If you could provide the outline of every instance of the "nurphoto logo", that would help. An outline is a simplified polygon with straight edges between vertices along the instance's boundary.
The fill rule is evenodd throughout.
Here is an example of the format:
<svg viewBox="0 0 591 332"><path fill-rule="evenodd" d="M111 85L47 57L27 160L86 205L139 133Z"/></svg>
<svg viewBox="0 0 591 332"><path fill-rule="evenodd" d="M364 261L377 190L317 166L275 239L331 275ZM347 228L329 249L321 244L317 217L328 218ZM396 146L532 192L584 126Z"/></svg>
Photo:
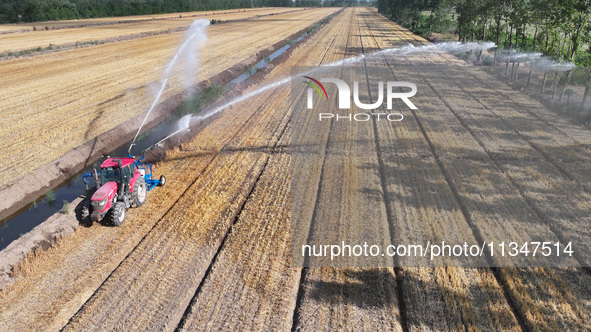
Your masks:
<svg viewBox="0 0 591 332"><path fill-rule="evenodd" d="M321 100L330 100L327 91L322 83L332 83L336 85L338 93L338 109L351 109L351 89L348 83L340 79L334 78L321 78L318 80L308 76L302 76L311 81L303 81L310 86L307 91L307 109L314 109L313 97L315 91ZM393 106L393 100L399 99L411 109L418 109L409 98L413 97L417 92L417 88L415 84L409 82L399 81L387 81L385 90L387 110L392 110ZM319 113L319 121L326 119L330 119L356 121L368 121L373 117L379 121L383 119L390 121L402 121L403 115L399 113L372 113L358 113L345 115L341 115L337 113ZM374 110L382 106L384 101L384 81L378 81L377 99L374 103L366 104L361 101L359 95L359 81L353 81L353 101L356 107L365 110ZM410 91L399 92L399 90L410 89Z"/></svg>

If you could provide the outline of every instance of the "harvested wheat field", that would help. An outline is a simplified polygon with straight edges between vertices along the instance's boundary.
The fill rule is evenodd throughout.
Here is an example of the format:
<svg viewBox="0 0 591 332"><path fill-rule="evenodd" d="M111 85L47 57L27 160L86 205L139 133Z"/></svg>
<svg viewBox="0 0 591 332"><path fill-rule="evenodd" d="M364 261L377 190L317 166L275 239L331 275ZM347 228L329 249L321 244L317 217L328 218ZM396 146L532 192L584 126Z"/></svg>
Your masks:
<svg viewBox="0 0 591 332"><path fill-rule="evenodd" d="M166 330L291 331L362 330L366 331L591 330L591 256L584 249L590 237L591 134L567 121L551 121L553 111L443 50L424 52L378 52L397 47L429 45L427 41L367 8L324 9L288 12L209 27L197 81L205 79L335 12L334 17L239 87L238 95L253 95L226 108L176 146L171 144L154 167L168 178L167 185L150 192L145 206L129 210L123 226L107 227L98 223L78 228L46 250L34 252L13 269L11 282L0 290L0 331ZM2 101L1 117L15 125L3 130L1 184L29 172L40 163L46 163L149 108L147 82L159 80L160 69L174 52L182 36L181 32L3 61L1 70L8 98ZM375 116L358 125L347 121L318 121L318 113L295 111L296 101L306 99L308 84L272 84L290 77L293 68L330 65L329 71L344 80L358 82L360 100L375 100L371 81L362 69L375 66L388 78L416 83L418 93L411 98L417 109L396 98L392 109L404 115L401 122L378 122ZM340 266L328 257L302 257L299 244L330 244L362 238L382 247L392 243L537 241L570 242L578 250L574 256L561 257L559 267L549 267L543 257L489 255L478 260L441 258L435 266L397 257L355 257ZM315 98L313 106L326 105L329 113L347 115L333 99ZM169 96L183 90L177 81L165 92ZM337 96L336 85L325 83L327 96ZM26 168L13 166L23 163L22 152L27 151ZM232 92L215 105L232 99Z"/></svg>
<svg viewBox="0 0 591 332"><path fill-rule="evenodd" d="M216 17L213 15L221 15L243 13L255 13L262 16L272 12L279 12L287 10L293 10L293 8L262 7L264 8L254 8L234 9L211 11L203 11L176 13L159 14L149 15L122 16L118 17L109 17L86 19L38 22L14 24L0 24L0 32L20 32L33 30L34 26L38 30L45 30L60 29L93 25L105 25L118 24L139 21L162 20L173 19L187 17L191 17L195 19L202 18L210 19Z"/></svg>
<svg viewBox="0 0 591 332"><path fill-rule="evenodd" d="M2 93L5 97L1 105L1 121L13 125L1 127L0 136L5 144L0 147L4 162L0 171L0 186L26 174L37 168L54 160L71 150L143 112L150 107L153 92L163 73L155 68L164 68L176 51L184 35L183 31L173 33L98 45L91 47L21 58L12 58L2 61L0 75L3 79ZM336 10L335 8L306 10L256 18L244 21L212 26L208 28L208 39L200 55L200 65L195 82L205 80L232 67L236 63L247 60L270 46L315 23ZM175 70L170 78L163 100L183 91L181 73ZM94 35L95 31L89 28L87 34ZM192 20L186 20L183 26L188 26Z"/></svg>
<svg viewBox="0 0 591 332"><path fill-rule="evenodd" d="M65 21L63 27L46 30L42 29L18 33L0 35L0 54L35 49L39 47L45 49L50 46L56 49L61 47L94 42L98 43L107 42L113 39L137 38L143 35L170 33L188 27L193 20L200 19L227 21L233 21L279 14L285 12L292 12L306 9L282 8L266 8L264 9L251 9L244 11L224 11L200 13L184 13L180 16L157 15L153 18L137 18L129 20L125 17L115 22L99 19L91 20ZM80 26L68 27L67 22L72 23L74 22Z"/></svg>

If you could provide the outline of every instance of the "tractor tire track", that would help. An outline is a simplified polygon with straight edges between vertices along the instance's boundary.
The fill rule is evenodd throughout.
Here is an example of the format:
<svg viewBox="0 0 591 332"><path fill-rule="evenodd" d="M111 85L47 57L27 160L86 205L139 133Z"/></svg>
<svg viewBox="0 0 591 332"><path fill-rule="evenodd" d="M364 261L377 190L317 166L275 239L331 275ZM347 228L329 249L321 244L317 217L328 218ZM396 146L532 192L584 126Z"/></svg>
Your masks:
<svg viewBox="0 0 591 332"><path fill-rule="evenodd" d="M523 329L528 330L537 329L537 324L539 324L532 315L531 310L523 310L524 307L523 302L528 300L527 294L519 294L515 287L516 281L521 282L532 282L528 274L536 273L530 270L526 270L494 267L491 268L503 289ZM495 165L497 172L502 172L510 185L520 194L521 198L530 210L534 212L536 216L539 220L545 220L546 225L555 237L556 236L561 242L563 239L550 222L548 222L535 206L531 204L531 200L523 194L523 191L506 172L476 132L474 132L461 115L456 112L455 108L446 101L447 98L441 94L439 90L425 79L423 75L419 75L423 80L446 106L448 110L452 113L457 120L471 135L478 143L488 156L488 161ZM561 284L560 280L554 279L551 273L547 273L541 272L539 278L533 279L541 282L548 282L557 284ZM568 324L580 324L576 318L568 317L569 313L565 313L566 316L558 318L560 319L573 320ZM580 281L580 285L574 285L573 289L576 289L590 282L583 277ZM561 301L568 303L574 304L569 296L565 296ZM556 270L564 277L573 272ZM462 85L454 81L468 96L469 94ZM479 104L488 109L487 105L478 100L474 100ZM472 221L472 224L480 234L481 229ZM466 209L467 217L471 219L471 214L470 209ZM466 204L462 195L458 195L460 200ZM551 323L558 324L564 324L564 322L555 321ZM570 294L574 291L569 290L564 294ZM447 169L447 166L442 162L443 167ZM451 185L458 182L452 180ZM481 234L479 241L484 239ZM448 175L450 179L454 178L450 175Z"/></svg>
<svg viewBox="0 0 591 332"><path fill-rule="evenodd" d="M496 158L486 145L477 135L453 109L448 104L448 107L454 114L458 120L472 135L479 143L499 171L506 173L508 178L513 186L518 189L521 195L535 213L538 219L543 220L562 243L566 243L570 242L560 224L554 220L549 219L548 217L532 199L526 192L527 188L520 184L514 176L512 176L506 164ZM539 147L533 143L513 125L499 114L487 104L478 99L474 99L475 102L481 105L492 114L494 114L499 121L509 128L512 128L513 132L521 139L527 143L531 148L539 153L542 158L557 169L558 173L564 177L564 181L572 181L576 183L578 189L587 190L578 179L574 177L562 168L558 163ZM579 254L575 254L575 258L582 267L588 267L591 261L589 257L585 258L580 256ZM452 78L451 79L456 85L467 94L471 94L458 82ZM490 88L492 87L479 79L481 83L485 84ZM442 96L435 92L442 101ZM577 220L574 217L569 220ZM526 110L528 108L519 108ZM477 76L470 74L474 77ZM563 148L568 149L568 147Z"/></svg>
<svg viewBox="0 0 591 332"><path fill-rule="evenodd" d="M423 138L428 146L430 153L433 157L439 171L443 177L448 188L453 195L455 202L462 212L462 216L475 239L481 242L482 237L479 231L475 226L462 200L449 176L436 151L432 142L415 110L410 111L418 127ZM508 308L512 311L512 315L507 315L515 317L523 331L524 321L502 288L495 291L503 295L499 295L507 300ZM412 279L405 280L404 276L410 274L417 269L397 267L396 273L399 284L403 285L406 283L413 282ZM395 198L388 198L388 189L386 177L386 173L383 159L384 153L380 151L380 171L383 180L382 184L384 192L386 196L386 201L390 201ZM405 329L410 330L415 328L419 321L408 308L403 315L405 318ZM473 326L477 322L471 321L464 320L464 313L458 313L464 327ZM393 69L396 66L384 56L382 59L392 71L393 77L396 78L397 74ZM380 145L379 140L380 136L376 121L374 121L374 126L376 133L376 144ZM407 308L404 304L405 294L401 290L399 294L402 308ZM393 211L388 207L389 215L389 220L395 220ZM458 269L452 269L447 272L455 275L459 272ZM501 281L496 278L496 274L491 270L498 284L502 285ZM371 32L372 29L365 19L366 25ZM374 38L375 45L381 44ZM481 273L486 276L486 270L482 270ZM368 86L370 78L366 76ZM441 268L434 268L432 273ZM374 100L373 99L370 92L370 100ZM378 25L378 29L383 33ZM392 226L395 230L396 226L392 225ZM493 312L493 316L498 315ZM400 289L404 290L404 286Z"/></svg>
<svg viewBox="0 0 591 332"><path fill-rule="evenodd" d="M69 325L76 316L80 314L84 307L86 306L93 296L95 296L99 289L101 289L109 279L121 265L125 261L135 252L138 247L140 247L146 238L166 217L174 208L177 208L177 203L186 195L189 190L199 179L200 175L207 171L212 163L215 159L215 155L207 164L204 169L200 172L198 174L195 178L182 193L166 212L152 227L144 236L141 240L127 255L107 277L101 284L80 308L76 314L71 317L67 325ZM255 114L254 112L240 128L230 139L231 142L240 132L244 130L251 121ZM217 154L222 153L223 149ZM64 330L65 326L60 330Z"/></svg>

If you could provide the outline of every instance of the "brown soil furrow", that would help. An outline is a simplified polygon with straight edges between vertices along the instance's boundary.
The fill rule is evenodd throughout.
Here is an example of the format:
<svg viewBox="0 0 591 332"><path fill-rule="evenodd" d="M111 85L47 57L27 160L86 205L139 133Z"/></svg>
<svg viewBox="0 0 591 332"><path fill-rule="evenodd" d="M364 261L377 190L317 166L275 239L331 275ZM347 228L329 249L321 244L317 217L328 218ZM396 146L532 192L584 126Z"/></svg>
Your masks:
<svg viewBox="0 0 591 332"><path fill-rule="evenodd" d="M291 326L290 316L295 304L300 269L292 268L290 264L290 234L289 230L290 194L290 173L284 170L289 169L290 157L284 148L289 142L289 129L271 152L268 163L226 239L211 267L211 271L204 280L187 311L179 330L195 331L200 330L288 330Z"/></svg>

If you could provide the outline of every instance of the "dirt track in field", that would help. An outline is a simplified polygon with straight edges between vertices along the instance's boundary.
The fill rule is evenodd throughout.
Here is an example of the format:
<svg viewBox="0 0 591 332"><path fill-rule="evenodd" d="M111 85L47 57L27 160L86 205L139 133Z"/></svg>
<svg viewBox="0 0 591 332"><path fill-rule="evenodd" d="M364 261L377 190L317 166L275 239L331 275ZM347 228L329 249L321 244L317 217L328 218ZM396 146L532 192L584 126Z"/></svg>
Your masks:
<svg viewBox="0 0 591 332"><path fill-rule="evenodd" d="M19 279L0 293L0 330L77 330L100 329L139 330L333 330L338 329L387 330L591 330L591 275L584 269L520 268L297 268L290 266L290 213L294 207L306 220L298 231L313 242L327 240L319 225L345 225L346 217L364 210L335 212L325 205L315 205L318 199L337 203L368 198L346 195L364 189L372 194L376 204L367 217L377 221L368 231L377 242L399 242L409 238L437 239L445 224L463 241L516 238L551 241L570 239L576 245L585 245L591 223L588 198L590 134L566 122L553 119L551 111L475 68L464 66L454 57L440 52L403 57L387 56L368 58L358 65L388 65L394 78L414 75L419 91L428 91L417 97L418 110L406 111L404 121L392 126L378 125L363 127L334 123L318 129L309 139L326 150L321 152L325 157L291 173L289 147L294 127L306 129L305 123L294 123L289 108L290 86L279 86L231 107L192 139L170 153L156 168L173 180L150 193L148 205L130 211L123 227L83 227L18 267ZM348 57L412 43L419 46L428 42L384 18L371 9L347 9L298 48L252 89L288 76L292 66L318 66ZM312 200L291 207L291 176L303 175ZM357 135L372 139L364 143L347 142L347 163L329 153ZM458 65L414 68L404 64L424 62ZM574 258L588 266L591 259L583 254ZM352 236L355 230L341 229L339 235ZM368 170L361 181L358 167Z"/></svg>

